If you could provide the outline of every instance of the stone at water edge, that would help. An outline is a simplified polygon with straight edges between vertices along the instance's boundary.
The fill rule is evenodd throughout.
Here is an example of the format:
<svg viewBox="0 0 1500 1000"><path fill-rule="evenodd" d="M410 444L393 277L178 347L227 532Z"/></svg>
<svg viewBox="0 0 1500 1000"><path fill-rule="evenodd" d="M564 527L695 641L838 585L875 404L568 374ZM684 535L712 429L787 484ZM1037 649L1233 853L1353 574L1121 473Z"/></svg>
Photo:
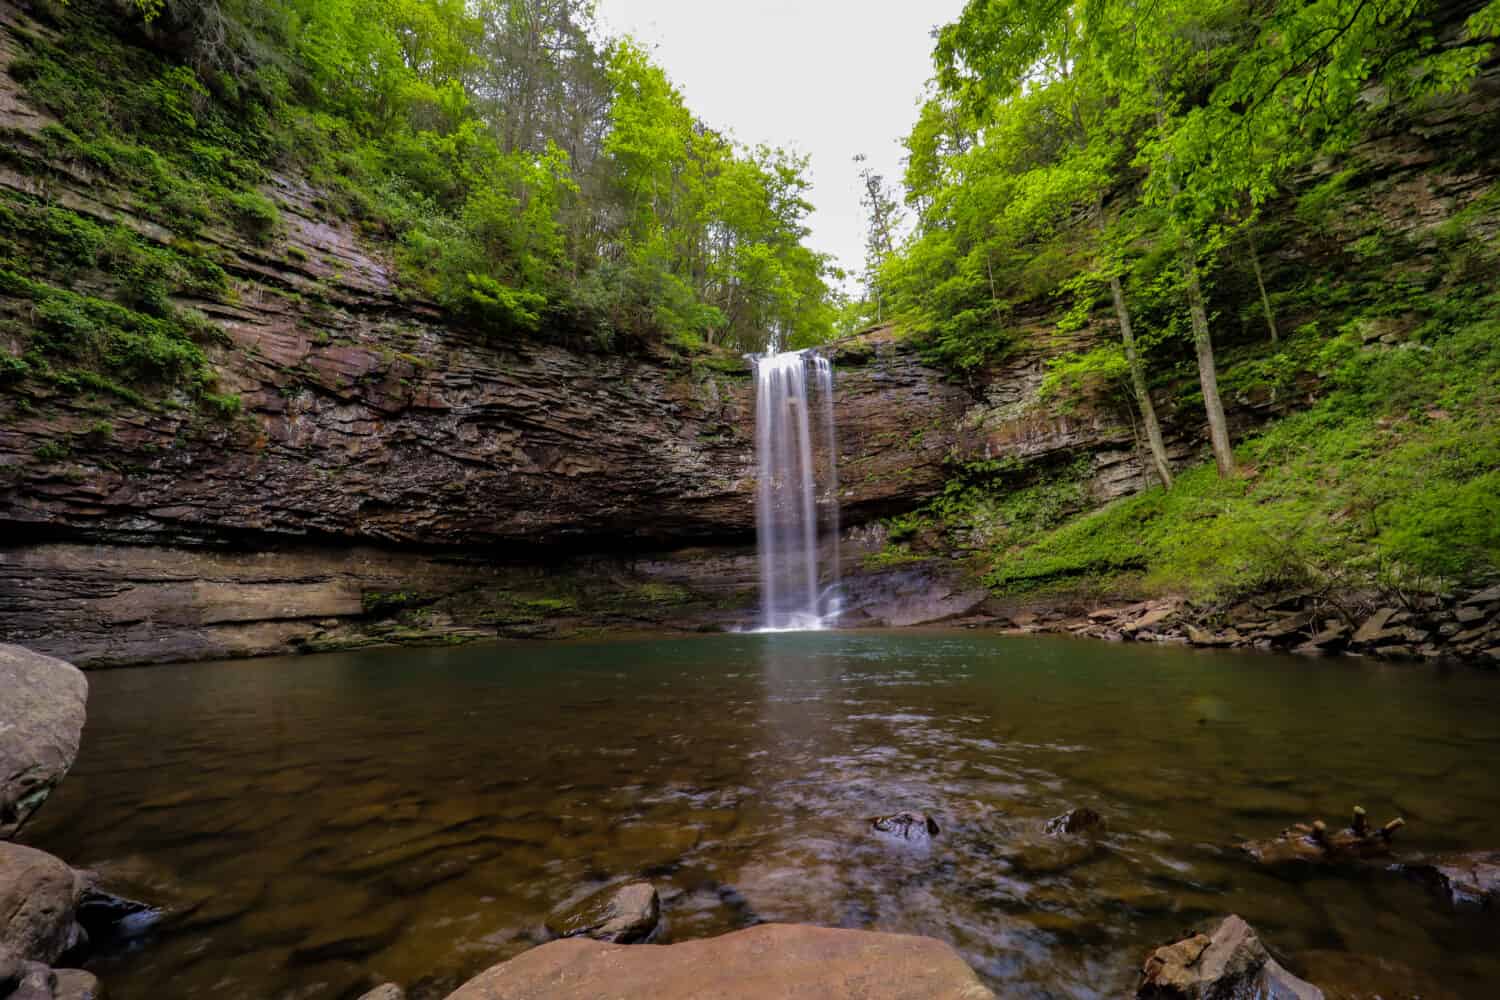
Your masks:
<svg viewBox="0 0 1500 1000"><path fill-rule="evenodd" d="M1441 891L1454 906L1466 909L1478 909L1500 914L1500 851L1492 851L1440 857L1423 864L1404 865L1401 870Z"/></svg>
<svg viewBox="0 0 1500 1000"><path fill-rule="evenodd" d="M49 969L45 964L32 962L9 972L0 968L0 995L9 1000L104 1000L105 994L101 983L92 973L73 969Z"/></svg>
<svg viewBox="0 0 1500 1000"><path fill-rule="evenodd" d="M1093 836L1103 835L1106 831L1105 819L1098 812L1086 807L1078 807L1048 821L1045 828L1047 833L1054 836L1067 834L1072 835L1085 834Z"/></svg>
<svg viewBox="0 0 1500 1000"><path fill-rule="evenodd" d="M1238 916L1232 915L1223 920L1210 934L1194 934L1174 943L1157 948L1146 960L1136 1000L1236 1000L1240 998L1259 1000L1323 1000L1324 994L1316 987L1290 974L1271 957L1250 926Z"/></svg>
<svg viewBox="0 0 1500 1000"><path fill-rule="evenodd" d="M406 1000L406 995L400 987L391 983L385 983L361 995L357 1000Z"/></svg>
<svg viewBox="0 0 1500 1000"><path fill-rule="evenodd" d="M1240 843L1239 848L1260 864L1275 865L1297 862L1352 862L1384 857L1390 854L1392 837L1406 824L1399 816L1379 828L1371 827L1364 808L1355 806L1350 827L1332 832L1321 819L1309 824L1295 824L1273 839Z"/></svg>
<svg viewBox="0 0 1500 1000"><path fill-rule="evenodd" d="M79 888L78 879L72 868L49 854L13 843L0 843L0 965L5 964L5 955L14 963L37 962L49 965L78 942L81 937L75 919Z"/></svg>
<svg viewBox="0 0 1500 1000"><path fill-rule="evenodd" d="M52 971L53 979L53 1000L103 1000L105 994L102 986L97 977L87 971L71 969L56 969Z"/></svg>
<svg viewBox="0 0 1500 1000"><path fill-rule="evenodd" d="M882 839L917 846L930 846L932 839L940 834L940 829L935 820L925 814L916 812L903 812L889 816L871 818L868 822L872 830Z"/></svg>
<svg viewBox="0 0 1500 1000"><path fill-rule="evenodd" d="M0 983L0 987L7 989L6 1000L54 1000L52 986L52 970L42 963L28 962L14 969L10 984Z"/></svg>
<svg viewBox="0 0 1500 1000"><path fill-rule="evenodd" d="M586 939L568 939L545 944L491 969L462 986L447 1000L596 1000L601 997L649 997L655 1000L882 1000L995 1000L953 949L938 940L914 936L793 925L765 924L715 938L668 945L610 945Z"/></svg>
<svg viewBox="0 0 1500 1000"><path fill-rule="evenodd" d="M62 779L76 758L84 722L88 685L83 673L69 663L16 646L0 644L0 773L0 840L12 839Z"/></svg>
<svg viewBox="0 0 1500 1000"><path fill-rule="evenodd" d="M657 891L649 882L637 881L622 886L605 888L572 905L561 907L549 915L545 923L549 933L564 938L583 936L608 943L628 944L646 940L657 928L660 917L660 903Z"/></svg>

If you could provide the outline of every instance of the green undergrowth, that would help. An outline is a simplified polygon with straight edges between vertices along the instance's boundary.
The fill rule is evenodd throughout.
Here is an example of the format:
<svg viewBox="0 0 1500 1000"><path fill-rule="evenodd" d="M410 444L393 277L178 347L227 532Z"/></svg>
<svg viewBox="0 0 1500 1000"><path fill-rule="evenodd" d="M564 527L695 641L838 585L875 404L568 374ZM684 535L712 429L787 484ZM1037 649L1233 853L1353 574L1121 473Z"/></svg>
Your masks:
<svg viewBox="0 0 1500 1000"><path fill-rule="evenodd" d="M84 10L56 9L60 36L18 30L24 49L7 69L29 99L58 120L41 130L41 163L64 165L104 176L130 194L133 210L181 234L193 235L213 223L225 224L258 240L268 237L280 223L276 206L255 190L266 179L263 166L276 148L270 121L257 103L224 100L226 85L232 89L233 81L215 81L218 93L212 92L192 69L139 47L125 45ZM38 159L23 157L21 150L31 137L17 133L4 154L24 170L38 169Z"/></svg>
<svg viewBox="0 0 1500 1000"><path fill-rule="evenodd" d="M1170 491L1156 488L1022 539L1002 539L987 551L989 585L1004 594L1054 589L1107 589L1179 593L1220 600L1279 586L1377 587L1398 592L1432 590L1500 569L1500 404L1500 296L1451 300L1427 316L1402 344L1366 347L1360 342L1365 316L1328 338L1308 330L1241 377L1281 384L1310 366L1323 374L1318 399L1306 410L1278 421L1237 448L1243 475L1221 480L1210 463L1184 471Z"/></svg>

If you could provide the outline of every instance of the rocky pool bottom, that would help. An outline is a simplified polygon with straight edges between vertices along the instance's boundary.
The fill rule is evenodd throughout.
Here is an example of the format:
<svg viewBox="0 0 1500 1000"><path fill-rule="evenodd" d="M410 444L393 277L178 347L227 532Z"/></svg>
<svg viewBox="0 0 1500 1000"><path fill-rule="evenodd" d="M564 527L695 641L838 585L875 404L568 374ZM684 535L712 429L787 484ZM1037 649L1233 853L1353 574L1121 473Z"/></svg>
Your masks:
<svg viewBox="0 0 1500 1000"><path fill-rule="evenodd" d="M1144 955L1189 927L1239 913L1287 968L1310 979L1366 974L1377 988L1417 987L1424 996L1492 997L1500 978L1495 919L1376 865L1261 867L1233 846L1318 815L1338 821L1358 802L1377 820L1403 815L1397 856L1500 848L1500 685L1480 672L978 633L859 632L392 650L93 674L82 756L23 839L172 908L173 916L92 962L113 998L345 998L390 979L418 998L444 996L470 976L541 941L549 912L608 883L646 877L660 889L663 943L701 938L771 920L925 934L950 943L1003 997L1114 997L1134 989ZM941 829L924 848L873 835L867 818L906 810L926 812ZM1047 819L1082 806L1107 819L1102 838L1059 838L1046 832Z"/></svg>

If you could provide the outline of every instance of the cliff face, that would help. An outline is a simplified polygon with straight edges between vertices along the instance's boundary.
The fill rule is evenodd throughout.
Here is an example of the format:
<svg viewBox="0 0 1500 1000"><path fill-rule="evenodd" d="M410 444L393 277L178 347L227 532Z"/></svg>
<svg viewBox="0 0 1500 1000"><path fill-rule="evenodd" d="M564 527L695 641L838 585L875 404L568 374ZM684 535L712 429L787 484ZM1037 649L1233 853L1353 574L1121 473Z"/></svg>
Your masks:
<svg viewBox="0 0 1500 1000"><path fill-rule="evenodd" d="M214 418L180 395L145 404L35 381L0 388L0 636L94 664L294 649L324 636L329 646L368 638L308 624L386 621L412 637L533 632L543 620L583 625L660 624L665 613L747 612L753 601L753 396L749 366L667 352L631 356L539 340L490 341L399 288L382 244L322 210L317 190L285 175L263 189L280 211L274 239L210 226L191 238L230 277L227 293L209 299L179 294L173 304L202 312L218 332L203 343L223 393L240 397L239 414ZM891 338L863 343L838 374L844 510L850 524L919 504L944 482L950 429L972 399ZM44 204L104 226L123 226L150 245L170 249L185 237L160 225L141 193L52 150L48 119L7 74L0 74L0 125L6 129L0 192L11 204ZM19 356L36 308L25 297L0 293L0 346ZM0 8L0 69L25 52L20 32L47 30L6 4ZM116 293L111 274L87 269L57 279L71 289L108 300ZM679 550L709 543L730 547L721 554Z"/></svg>
<svg viewBox="0 0 1500 1000"><path fill-rule="evenodd" d="M399 288L382 244L322 210L317 190L287 175L265 187L282 220L273 240L212 226L192 236L230 277L226 295L175 300L204 314L220 334L205 345L223 391L240 396L241 412L222 419L171 396L152 406L0 380L0 639L96 665L495 635L575 634L598 627L697 627L750 621L755 603L752 393L748 367L663 352L630 356L535 340L489 341ZM1025 345L968 384L946 378L885 330L837 346L842 505L853 569L885 540L874 520L927 503L962 464L1002 458L1028 477L1067 465L1095 504L1150 484L1136 426L1119 405L1040 396L1047 358L1115 336L1107 320L1061 338L1042 308L1018 341ZM1494 122L1500 89L1493 64L1470 96L1374 135L1348 158L1360 170L1340 226L1262 251L1273 288L1340 265L1345 245L1373 229L1400 239L1412 256L1400 267L1421 270L1443 254L1438 229L1492 186L1494 158L1475 155L1474 121ZM141 195L48 151L47 118L0 72L0 198L40 200L168 248L181 238L142 208ZM926 568L902 566L854 582L880 621L917 621L902 595L918 592L938 617L982 598ZM1317 393L1314 377L1277 392L1228 390L1232 421L1240 431ZM1188 402L1158 397L1173 458L1186 464L1205 452L1188 376ZM17 354L34 305L0 291L0 346ZM0 66L18 57L23 14L0 2ZM68 276L74 286L108 299L110 276L92 272ZM1291 303L1282 319L1288 327L1316 318ZM1323 164L1308 187L1347 165ZM1376 337L1404 336L1399 316ZM1250 299L1221 285L1220 300Z"/></svg>

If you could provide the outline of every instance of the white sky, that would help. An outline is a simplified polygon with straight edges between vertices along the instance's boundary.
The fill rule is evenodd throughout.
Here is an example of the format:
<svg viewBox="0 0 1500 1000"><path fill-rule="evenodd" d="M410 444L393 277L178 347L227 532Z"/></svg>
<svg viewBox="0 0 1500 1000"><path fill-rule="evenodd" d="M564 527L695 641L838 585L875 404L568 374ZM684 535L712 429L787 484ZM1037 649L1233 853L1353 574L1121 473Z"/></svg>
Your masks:
<svg viewBox="0 0 1500 1000"><path fill-rule="evenodd" d="M964 0L599 0L599 17L608 31L631 34L652 51L699 118L750 146L765 142L811 155L812 247L833 254L839 263L856 274L863 262L864 221L854 154L864 152L874 168L900 189L902 140L915 120L924 83L931 75L931 29L958 17Z"/></svg>

